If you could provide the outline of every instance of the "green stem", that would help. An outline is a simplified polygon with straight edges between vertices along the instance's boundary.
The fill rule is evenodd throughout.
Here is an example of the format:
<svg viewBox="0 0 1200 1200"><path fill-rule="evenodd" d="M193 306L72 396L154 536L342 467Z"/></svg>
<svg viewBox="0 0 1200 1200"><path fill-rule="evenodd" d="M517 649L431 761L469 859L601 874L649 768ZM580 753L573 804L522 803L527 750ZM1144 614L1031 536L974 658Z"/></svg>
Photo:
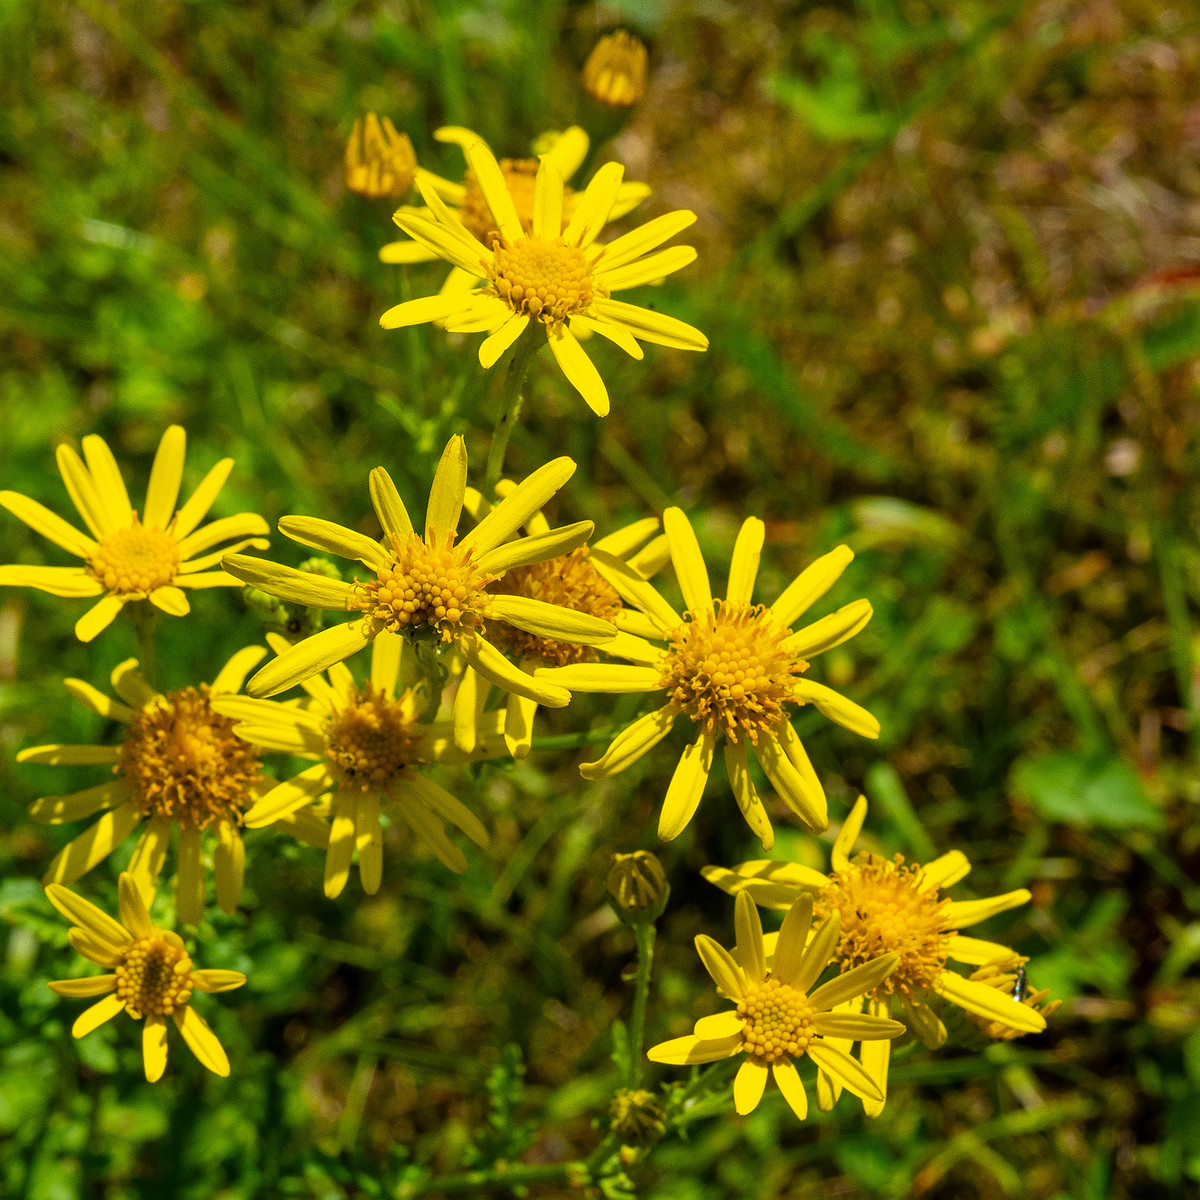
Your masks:
<svg viewBox="0 0 1200 1200"><path fill-rule="evenodd" d="M638 957L638 964L635 982L635 993L630 1032L629 1078L628 1085L631 1089L636 1087L641 1077L646 1009L654 954L655 926L651 923L634 925Z"/></svg>
<svg viewBox="0 0 1200 1200"><path fill-rule="evenodd" d="M488 455L482 494L489 502L494 494L495 485L501 477L506 449L514 426L519 418L522 404L522 387L534 354L538 347L535 330L527 330L518 340L504 380L500 412Z"/></svg>
<svg viewBox="0 0 1200 1200"><path fill-rule="evenodd" d="M158 612L148 600L134 602L126 607L134 623L137 641L139 667L143 677L152 688L157 687L156 680L157 675L154 636L157 623Z"/></svg>

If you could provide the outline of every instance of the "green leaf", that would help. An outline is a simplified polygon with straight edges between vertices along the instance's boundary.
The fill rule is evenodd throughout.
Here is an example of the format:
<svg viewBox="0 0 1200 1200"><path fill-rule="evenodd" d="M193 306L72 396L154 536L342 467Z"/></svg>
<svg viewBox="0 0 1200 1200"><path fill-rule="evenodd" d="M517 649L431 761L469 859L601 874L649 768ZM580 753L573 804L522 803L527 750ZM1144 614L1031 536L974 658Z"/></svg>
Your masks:
<svg viewBox="0 0 1200 1200"><path fill-rule="evenodd" d="M1067 750L1037 757L1027 757L1017 761L1010 774L1010 789L1016 795L1029 801L1044 819L1083 827L1090 826L1162 829L1163 815L1150 802L1135 771L1120 759L1088 757Z"/></svg>

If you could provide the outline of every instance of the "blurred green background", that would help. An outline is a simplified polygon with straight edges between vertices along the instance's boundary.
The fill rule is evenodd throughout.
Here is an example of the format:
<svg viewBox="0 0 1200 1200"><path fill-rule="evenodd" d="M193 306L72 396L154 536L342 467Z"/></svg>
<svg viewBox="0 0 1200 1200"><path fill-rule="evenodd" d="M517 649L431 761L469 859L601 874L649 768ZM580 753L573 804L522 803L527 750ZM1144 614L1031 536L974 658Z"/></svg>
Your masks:
<svg viewBox="0 0 1200 1200"><path fill-rule="evenodd" d="M189 429L188 486L226 453L238 462L216 512L315 513L369 529L366 472L382 462L418 512L445 437L462 430L481 469L500 387L475 361L476 338L377 328L384 307L437 289L446 268L381 266L391 206L344 193L340 157L354 117L375 109L411 136L423 164L459 178L461 157L429 136L440 123L470 124L502 155L523 156L540 131L603 119L582 97L577 72L598 33L621 21L652 45L650 94L586 167L613 155L655 190L633 219L691 207L699 262L636 298L699 326L712 340L706 356L649 349L643 364L591 343L614 400L610 418L594 419L549 360L539 360L508 462L517 476L564 451L581 463L553 515L610 527L678 502L691 513L719 576L743 516L761 514L769 527L760 594L769 601L808 560L844 539L859 555L825 605L867 595L877 613L867 631L814 668L883 721L878 744L805 716L798 721L839 821L861 788L877 848L918 857L959 846L977 866L957 897L1029 885L1035 902L982 928L1032 956L1030 982L1066 1000L1046 1035L982 1049L900 1049L885 1115L867 1122L852 1099L801 1126L773 1093L752 1117L697 1120L637 1174L639 1194L656 1197L1162 1197L1195 1195L1200 1183L1200 779L1195 772L1200 408L1200 23L1194 6L1132 1L847 0L837 5L522 1L3 3L0 16L0 483L68 512L52 447L95 431L109 439L140 497L155 444L171 420ZM589 1154L615 1081L608 1024L628 1008L632 934L609 920L602 889L612 851L655 846L654 825L675 755L664 749L607 785L580 787L575 749L472 770L453 782L495 831L460 879L389 834L383 891L322 899L320 854L265 831L252 838L244 911L201 927L201 963L245 969L250 984L203 1006L234 1061L228 1081L207 1074L175 1040L165 1081L144 1083L136 1027L124 1019L77 1043L68 1032L79 1005L48 992L75 960L36 880L74 828L35 827L23 814L34 796L96 782L90 770L13 766L21 745L112 736L61 691L63 674L103 683L135 641L121 624L85 648L70 633L83 604L7 588L0 597L0 1194L32 1199L396 1195L405 1178L508 1158L548 1164ZM756 854L718 772L696 820L662 855L673 882L650 1003L649 1040L679 1035L717 1003L690 945L696 931L731 938L731 905L696 870ZM159 656L169 686L199 681L262 628L235 593L200 592L190 619L164 621ZM1 513L0 562L65 563L66 556ZM604 697L583 698L538 725L549 737L611 720ZM829 849L780 823L777 852L822 865ZM81 885L108 906L129 844ZM294 565L306 552L278 536L270 554Z"/></svg>

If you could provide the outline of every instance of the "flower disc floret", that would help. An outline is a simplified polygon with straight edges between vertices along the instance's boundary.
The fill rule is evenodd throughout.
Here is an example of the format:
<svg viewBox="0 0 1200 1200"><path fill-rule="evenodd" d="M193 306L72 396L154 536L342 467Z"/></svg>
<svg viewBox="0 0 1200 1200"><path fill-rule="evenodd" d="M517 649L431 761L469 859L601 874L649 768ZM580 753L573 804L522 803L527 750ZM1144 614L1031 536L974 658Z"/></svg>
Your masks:
<svg viewBox="0 0 1200 1200"><path fill-rule="evenodd" d="M737 1014L746 1021L743 1033L746 1050L770 1064L785 1056L796 1056L804 1053L815 1034L812 1021L813 1011L805 995L792 986L769 977L758 984L752 985L737 1006Z"/></svg>
<svg viewBox="0 0 1200 1200"><path fill-rule="evenodd" d="M227 819L238 825L248 791L261 776L261 760L253 745L233 733L234 722L211 709L209 685L203 684L156 696L133 716L124 734L114 770L132 784L134 801L145 815L177 819L203 829L216 820Z"/></svg>
<svg viewBox="0 0 1200 1200"><path fill-rule="evenodd" d="M421 735L414 727L414 718L406 713L403 706L386 692L368 682L362 690L355 690L346 706L336 710L325 722L326 746L331 763L340 774L340 788L364 791L383 788L416 761Z"/></svg>
<svg viewBox="0 0 1200 1200"><path fill-rule="evenodd" d="M495 577L479 571L472 561L471 553L454 549L452 533L444 546L430 545L415 535L403 542L394 538L395 560L391 566L377 569L377 579L356 583L351 605L367 614L374 627L373 635L383 631L416 635L427 629L435 630L439 641L447 642L465 631L482 625L487 601L483 588Z"/></svg>
<svg viewBox="0 0 1200 1200"><path fill-rule="evenodd" d="M90 570L107 591L120 595L144 595L173 581L180 563L179 544L173 535L165 530L142 525L134 513L130 527L118 529L101 539L89 561Z"/></svg>
<svg viewBox="0 0 1200 1200"><path fill-rule="evenodd" d="M949 928L946 911L950 899L939 899L937 889L921 890L922 868L916 864L907 865L899 853L893 860L862 853L842 869L831 874L829 885L818 893L814 909L821 918L836 910L841 917L840 938L835 955L843 972L888 952L900 954L900 965L875 989L875 999L898 994L910 1000L922 1000L928 995L943 972L954 930Z"/></svg>
<svg viewBox="0 0 1200 1200"><path fill-rule="evenodd" d="M488 273L496 294L518 314L527 315L548 324L560 323L570 316L587 310L596 294L606 295L594 282L583 249L566 245L560 236L553 239L527 238L508 247L497 241L493 243L494 257Z"/></svg>
<svg viewBox="0 0 1200 1200"><path fill-rule="evenodd" d="M155 929L149 936L140 938L128 946L115 968L117 996L122 1000L131 1016L138 1018L149 1015L169 1015L188 1003L192 994L192 960L187 954L181 939L172 932Z"/></svg>
<svg viewBox="0 0 1200 1200"><path fill-rule="evenodd" d="M683 623L667 635L669 643L662 681L676 707L695 721L707 735L723 732L736 744L744 737L757 746L760 736L770 734L786 716L785 704L794 696L794 677L807 669L808 663L791 655L784 644L792 631L779 625L764 605L732 605L717 599L712 611L685 612Z"/></svg>
<svg viewBox="0 0 1200 1200"><path fill-rule="evenodd" d="M539 563L511 569L489 589L494 593L526 597L612 621L623 606L619 594L600 574L590 560L588 547L582 546L567 554ZM534 659L545 665L561 666L573 663L598 661L598 654L592 647L540 637L503 622L494 621L488 623L488 637L508 650L515 660Z"/></svg>

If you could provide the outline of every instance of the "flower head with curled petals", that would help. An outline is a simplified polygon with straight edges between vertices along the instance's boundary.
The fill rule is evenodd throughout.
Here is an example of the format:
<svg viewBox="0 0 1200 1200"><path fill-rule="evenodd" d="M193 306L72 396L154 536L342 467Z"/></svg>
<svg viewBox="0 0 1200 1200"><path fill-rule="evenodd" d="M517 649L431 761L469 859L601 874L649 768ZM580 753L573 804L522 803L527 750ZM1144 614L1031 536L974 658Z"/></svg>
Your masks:
<svg viewBox="0 0 1200 1200"><path fill-rule="evenodd" d="M421 674L410 643L395 634L382 632L372 642L370 678L360 686L345 663L337 663L304 682L309 701L303 706L241 696L227 696L213 703L219 712L235 721L234 732L260 750L287 753L314 764L267 791L244 817L249 829L306 820L305 826L292 829L306 840L327 846L324 893L335 898L345 888L356 849L363 890L373 895L381 885L383 848L381 801L392 815L398 815L416 838L448 868L461 874L468 865L462 849L447 834L443 822L449 821L480 846L488 846L488 832L474 813L429 775L429 768L503 756L507 752L500 732L504 711L486 713L474 751L468 755L455 748L450 720L420 721L428 703L422 686L411 686ZM276 634L267 637L277 654L287 653L290 643ZM323 842L308 834L312 823L325 830ZM329 810L331 824L328 828L313 810Z"/></svg>
<svg viewBox="0 0 1200 1200"><path fill-rule="evenodd" d="M243 887L244 850L239 832L244 812L269 785L257 749L234 733L233 722L213 709L217 698L239 690L246 676L267 652L262 646L249 646L233 655L212 682L157 694L146 682L132 658L113 670L110 682L119 699L113 699L80 679L64 680L70 694L102 717L119 721L125 728L117 745L44 745L20 751L16 761L56 765L110 765L111 779L76 793L41 797L30 806L29 815L36 821L57 825L98 815L95 822L54 856L44 882L70 885L94 867L139 826L144 826L129 868L153 888L164 865L173 827L178 828L177 913L183 924L198 925L204 908L203 834L215 836L213 859L217 899L224 912L236 911Z"/></svg>
<svg viewBox="0 0 1200 1200"><path fill-rule="evenodd" d="M123 873L119 880L119 922L64 886L51 883L46 888L48 900L73 924L68 936L73 947L88 959L107 969L109 973L50 982L51 989L61 996L73 998L103 997L76 1019L71 1033L80 1039L124 1010L135 1020L143 1020L143 1055L146 1078L152 1083L161 1078L167 1063L167 1016L171 1017L191 1050L205 1067L223 1077L231 1072L224 1049L204 1019L190 1005L194 992L224 992L244 985L247 977L238 971L196 968L179 935L152 924L149 909L155 889L131 873Z"/></svg>
<svg viewBox="0 0 1200 1200"><path fill-rule="evenodd" d="M843 973L883 954L896 955L897 968L854 1004L856 1013L865 1005L872 1014L886 1015L896 1002L912 1029L932 1048L945 1041L946 1029L927 1001L936 995L960 1006L971 1016L1002 1023L1023 1033L1045 1029L1044 1016L1034 1008L1015 1004L989 981L966 978L946 967L948 959L975 966L1007 958L1012 952L1001 944L963 936L958 930L1027 902L1031 894L1024 888L983 900L953 901L941 891L966 876L971 866L962 851L952 851L923 866L864 852L849 856L865 822L867 801L860 796L837 836L832 853L832 869L827 875L802 864L760 859L729 868L703 867L704 877L728 893L747 896L766 908L787 909L801 897L809 896L819 917L838 917L839 935L830 955ZM888 1048L863 1044L862 1063L886 1095ZM831 1106L841 1089L828 1075L820 1081L822 1107ZM882 1110L882 1100L863 1101L869 1116Z"/></svg>
<svg viewBox="0 0 1200 1200"><path fill-rule="evenodd" d="M147 600L168 615L185 616L191 608L184 589L238 586L238 581L216 567L223 554L249 547L266 549L268 526L258 514L242 513L198 527L216 498L233 465L233 459L222 460L211 470L181 509L175 510L182 479L186 434L180 426L168 427L155 455L142 513L133 509L118 466L106 442L96 434L83 438L84 460L68 445L60 443L56 456L66 489L90 533L83 533L39 503L14 491L0 491L0 503L33 529L84 561L81 567L0 565L0 585L26 586L68 598L102 597L76 623L75 632L80 641L88 642L107 627L127 602ZM214 551L213 547L233 539L236 544Z"/></svg>
<svg viewBox="0 0 1200 1200"><path fill-rule="evenodd" d="M753 603L752 596L765 530L762 520L747 518L736 540L725 598L713 598L707 569L694 532L682 510L669 508L663 518L668 549L688 609L682 616L648 583L625 564L601 551L592 556L596 567L631 607L613 617L623 636L605 651L632 664L603 663L542 668L536 676L581 692L665 692L665 703L621 732L598 761L583 764L580 771L589 779L607 778L628 767L664 738L680 715L692 720L697 738L683 753L670 785L660 818L659 837L672 840L687 826L703 794L718 741L723 741L728 776L742 815L768 850L773 843L773 829L749 771L751 750L783 801L810 828L820 832L828 823L825 793L790 722L794 710L809 702L830 719L863 736L877 738L880 725L869 712L824 685L804 678L813 657L854 637L868 622L873 612L868 600L857 600L804 628L792 629L798 618L834 584L854 556L847 547L838 547L802 572L769 607Z"/></svg>
<svg viewBox="0 0 1200 1200"><path fill-rule="evenodd" d="M597 102L613 107L629 107L641 100L645 94L648 68L648 53L646 45L639 39L624 29L618 29L602 37L594 47L583 67L582 80L585 91Z"/></svg>
<svg viewBox="0 0 1200 1200"><path fill-rule="evenodd" d="M866 1071L835 1042L848 1037L866 1042L892 1039L904 1033L904 1025L886 1018L833 1011L877 987L897 965L897 955L883 955L813 988L827 967L838 936L838 916L833 913L810 935L813 914L812 897L802 896L791 906L776 940L773 962L768 969L764 936L755 903L745 893L736 896L736 946L733 954L705 935L696 937L697 951L720 993L737 1004L735 1009L698 1020L693 1035L658 1044L647 1053L651 1061L681 1065L711 1062L743 1053L747 1056L735 1077L733 1093L736 1113L743 1115L755 1110L771 1074L799 1119L807 1117L807 1096L794 1062L805 1055L858 1096L882 1100L882 1093Z"/></svg>
<svg viewBox="0 0 1200 1200"><path fill-rule="evenodd" d="M394 219L413 239L461 269L465 278L482 280L482 285L401 303L384 313L379 322L387 329L442 320L449 332L489 332L479 349L480 364L490 369L531 325L541 326L563 373L597 415L607 415L610 400L602 379L575 335L579 331L600 333L637 359L643 357L638 339L686 350L705 350L706 336L680 320L613 299L611 294L658 280L692 263L696 251L687 245L656 249L695 220L694 213L683 211L666 214L604 246L596 240L611 215L620 193L624 168L612 162L598 170L565 226L563 178L551 154L542 156L534 184L531 228L525 228L504 172L484 143L476 140L466 151L494 223L483 245L431 187L417 181L428 206L427 210L400 209Z"/></svg>
<svg viewBox="0 0 1200 1200"><path fill-rule="evenodd" d="M453 645L479 675L506 691L554 707L566 706L571 696L565 688L540 682L511 663L484 635L485 623L499 618L530 633L585 645L604 645L617 634L613 624L600 618L533 598L494 595L485 589L510 571L570 552L586 540L594 528L589 520L547 531L544 536L507 540L574 474L575 462L561 456L533 473L461 540L457 530L466 492L467 458L462 436L454 436L445 448L432 484L423 534L415 530L390 476L380 467L370 473L370 496L385 537L382 542L326 520L297 516L282 517L278 527L285 535L309 547L359 560L371 574L350 583L328 579L244 555L232 555L223 562L230 573L268 594L293 603L356 613L355 620L326 629L290 647L249 681L248 692L257 698L274 695L349 657L384 632L403 634L411 643L433 647Z"/></svg>

